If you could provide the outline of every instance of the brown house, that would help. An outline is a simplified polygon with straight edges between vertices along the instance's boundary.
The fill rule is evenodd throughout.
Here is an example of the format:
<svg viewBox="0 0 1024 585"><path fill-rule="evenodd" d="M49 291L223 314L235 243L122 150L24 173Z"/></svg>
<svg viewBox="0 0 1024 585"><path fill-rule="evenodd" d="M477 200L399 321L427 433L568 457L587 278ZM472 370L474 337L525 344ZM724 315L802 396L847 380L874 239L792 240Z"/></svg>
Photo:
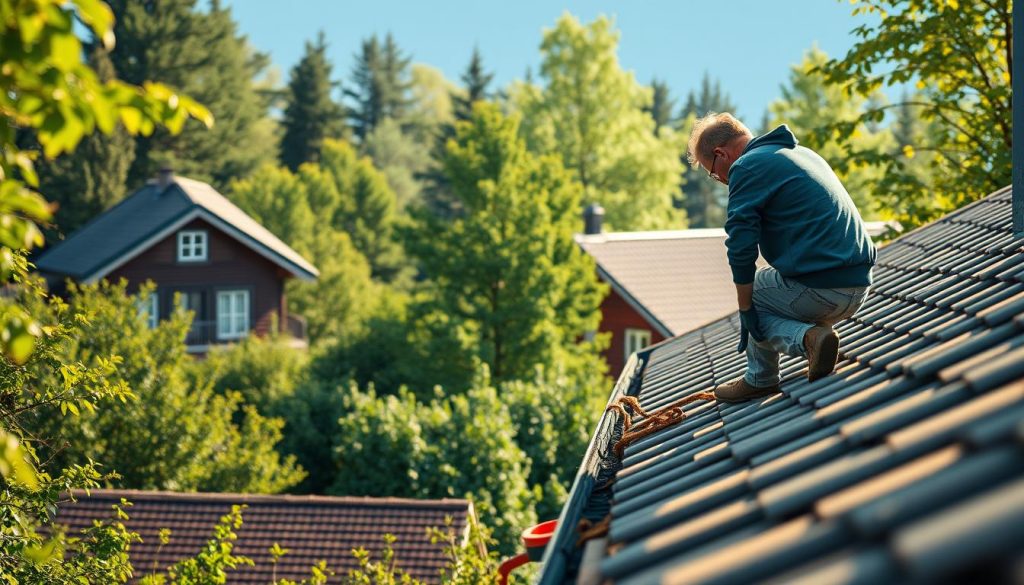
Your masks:
<svg viewBox="0 0 1024 585"><path fill-rule="evenodd" d="M131 293L150 280L157 286L141 307L152 325L175 310L175 300L194 314L193 326L186 339L190 352L203 353L212 345L241 339L251 332L265 336L274 326L304 346L305 325L301 317L288 314L283 287L287 278L315 279L319 273L314 266L206 183L162 173L161 178L151 182L93 220L42 255L35 264L54 290L60 291L66 278L85 283L126 278Z"/></svg>
<svg viewBox="0 0 1024 585"><path fill-rule="evenodd" d="M96 522L113 520L112 506L119 504L123 498L131 502L125 527L138 533L143 541L131 544L130 560L136 571L132 582L198 553L209 540L220 517L230 512L233 505L244 505L242 526L238 529L233 554L248 556L255 564L239 566L228 574L228 582L237 585L264 585L280 579L300 580L310 577L310 567L323 560L336 575L328 582L339 583L349 571L359 566L352 549L363 548L379 561L385 535L394 536L394 561L397 567L424 583L440 583L440 572L450 562L443 542L431 542L427 529L436 528L452 535L456 544L465 544L476 518L472 503L463 499L424 500L392 498L196 493L99 489L88 492L74 491L75 501L62 501L57 507L53 522L66 527L72 536ZM275 563L269 550L275 544L289 551ZM169 543L161 545L159 535L162 528L170 531Z"/></svg>

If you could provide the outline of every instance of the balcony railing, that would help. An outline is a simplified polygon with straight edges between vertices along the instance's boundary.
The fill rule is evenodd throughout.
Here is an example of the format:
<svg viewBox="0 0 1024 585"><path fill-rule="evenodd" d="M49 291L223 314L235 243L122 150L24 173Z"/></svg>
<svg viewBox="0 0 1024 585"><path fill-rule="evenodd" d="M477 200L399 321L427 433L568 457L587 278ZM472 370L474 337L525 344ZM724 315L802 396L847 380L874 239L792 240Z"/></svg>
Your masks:
<svg viewBox="0 0 1024 585"><path fill-rule="evenodd" d="M297 340L306 340L307 332L307 321L303 317L289 313L287 316L286 323L285 332L293 338Z"/></svg>
<svg viewBox="0 0 1024 585"><path fill-rule="evenodd" d="M194 320L188 333L187 332L185 343L189 346L200 346L212 344L220 342L217 337L216 324L215 320L202 321Z"/></svg>
<svg viewBox="0 0 1024 585"><path fill-rule="evenodd" d="M235 340L219 338L217 334L217 320L195 320L186 336L185 342L188 347L200 347L213 344L226 343ZM290 337L292 342L300 347L305 347L307 336L307 322L302 316L288 314L283 332Z"/></svg>

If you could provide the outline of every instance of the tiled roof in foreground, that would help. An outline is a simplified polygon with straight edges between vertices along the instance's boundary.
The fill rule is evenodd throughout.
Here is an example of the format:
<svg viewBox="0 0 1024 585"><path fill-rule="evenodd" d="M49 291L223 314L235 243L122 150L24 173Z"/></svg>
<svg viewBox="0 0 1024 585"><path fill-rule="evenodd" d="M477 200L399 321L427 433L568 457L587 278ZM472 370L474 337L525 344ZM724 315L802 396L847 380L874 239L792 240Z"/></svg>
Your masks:
<svg viewBox="0 0 1024 585"><path fill-rule="evenodd" d="M738 405L697 402L686 406L687 419L628 445L621 460L613 452L623 424L615 412L604 414L563 513L560 529L547 552L541 584L576 582L577 570L616 585L777 582L796 583L988 582L1006 580L1024 565L1024 240L1011 234L1011 190L1005 189L906 235L880 250L872 296L856 316L836 326L842 340L837 373L808 384L805 359L783 358L782 395ZM611 396L633 395L650 412L741 375L746 361L735 352L738 324L732 316L636 354ZM587 561L576 544L578 520L600 521L610 511L608 539L590 542Z"/></svg>
<svg viewBox="0 0 1024 585"><path fill-rule="evenodd" d="M182 493L126 490L91 490L91 496L76 492L77 501L60 505L55 522L72 528L72 533L91 525L93 520L111 520L112 506L125 498L134 504L126 510L130 517L125 526L139 533L144 541L131 545L130 558L138 579L188 556L194 556L211 537L215 524L237 504L246 504L233 553L252 557L256 566L242 566L229 573L229 583L241 585L265 585L271 582L274 571L268 550L275 543L290 551L277 562L276 578L298 580L310 577L310 566L323 559L338 576L330 582L336 581L358 566L351 549L363 547L378 560L383 535L392 533L398 540L393 544L397 566L419 579L431 583L439 582L439 570L447 566L442 544L432 544L427 536L428 527L444 528L446 517L451 517L457 535L465 535L472 510L469 501L456 499L426 500L389 498ZM160 548L158 534L163 527L172 530L169 544Z"/></svg>

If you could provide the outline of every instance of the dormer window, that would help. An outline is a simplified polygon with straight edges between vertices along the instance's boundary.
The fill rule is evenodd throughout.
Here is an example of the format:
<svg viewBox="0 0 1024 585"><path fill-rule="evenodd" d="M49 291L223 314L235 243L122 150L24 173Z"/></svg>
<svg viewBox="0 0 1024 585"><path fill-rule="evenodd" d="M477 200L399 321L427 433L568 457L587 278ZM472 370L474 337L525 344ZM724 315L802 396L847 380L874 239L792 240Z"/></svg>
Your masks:
<svg viewBox="0 0 1024 585"><path fill-rule="evenodd" d="M194 231L180 231L177 236L178 251L177 258L179 262L189 262L206 261L208 257L208 237L206 231L192 230Z"/></svg>

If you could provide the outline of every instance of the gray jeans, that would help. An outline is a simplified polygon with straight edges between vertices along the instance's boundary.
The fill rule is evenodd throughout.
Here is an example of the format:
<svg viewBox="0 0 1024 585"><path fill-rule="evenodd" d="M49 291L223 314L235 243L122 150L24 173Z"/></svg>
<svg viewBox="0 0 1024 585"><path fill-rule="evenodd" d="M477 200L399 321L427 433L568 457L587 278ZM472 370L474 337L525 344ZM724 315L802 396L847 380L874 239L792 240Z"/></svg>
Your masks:
<svg viewBox="0 0 1024 585"><path fill-rule="evenodd" d="M771 386L779 383L779 354L783 353L793 356L807 356L803 341L805 333L816 324L831 326L855 313L863 304L869 293L869 287L824 289L808 287L781 275L773 267L757 270L753 286L753 301L764 337L763 341L757 343L751 336L746 352L747 361L746 382L757 387Z"/></svg>

